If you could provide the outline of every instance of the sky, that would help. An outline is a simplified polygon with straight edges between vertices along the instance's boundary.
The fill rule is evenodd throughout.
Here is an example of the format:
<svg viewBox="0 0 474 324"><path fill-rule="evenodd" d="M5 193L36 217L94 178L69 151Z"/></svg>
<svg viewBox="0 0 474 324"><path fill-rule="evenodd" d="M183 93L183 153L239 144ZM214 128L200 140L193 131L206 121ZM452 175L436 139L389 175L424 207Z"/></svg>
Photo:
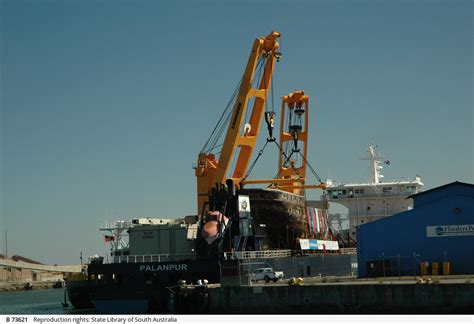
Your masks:
<svg viewBox="0 0 474 324"><path fill-rule="evenodd" d="M474 183L472 78L473 74L472 1L401 0L397 1L356 0L318 1L116 1L96 0L44 1L4 0L0 3L1 27L0 41L1 213L0 253L5 253L5 229L8 234L8 255L17 254L47 263L66 264L79 263L79 255L105 254L106 248L99 228L105 220L126 219L141 217L176 218L196 213L196 182L192 165L222 112L243 72L254 39L275 30L281 32L281 59L274 71L275 110L279 113L281 96L302 88L310 99L309 145L308 160L321 177L348 182L369 180L368 162L360 160L370 143L375 143L392 163L383 170L386 180L409 179L420 174L426 190L454 181ZM271 177L277 172L277 150L268 149L252 173L259 178ZM308 192L308 199L318 199L321 191Z"/></svg>

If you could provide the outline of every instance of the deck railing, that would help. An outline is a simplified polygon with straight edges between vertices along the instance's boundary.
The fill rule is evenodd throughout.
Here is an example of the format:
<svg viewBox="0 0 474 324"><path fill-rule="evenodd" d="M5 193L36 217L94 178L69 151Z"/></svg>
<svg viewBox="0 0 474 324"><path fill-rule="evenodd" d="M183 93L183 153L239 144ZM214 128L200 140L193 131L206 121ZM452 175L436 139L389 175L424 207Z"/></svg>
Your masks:
<svg viewBox="0 0 474 324"><path fill-rule="evenodd" d="M155 254L154 254L148 255L136 255L118 256L114 256L112 263L138 263L161 262L191 260L195 259L195 255L188 254L186 255ZM291 250L267 250L263 251L246 251L228 252L224 253L224 259L257 259L259 258L264 259L284 257L291 256Z"/></svg>
<svg viewBox="0 0 474 324"><path fill-rule="evenodd" d="M191 260L195 258L195 256L190 254L184 255L157 254L151 254L149 255L136 255L118 256L114 256L113 263L140 263L159 262L178 261L187 260Z"/></svg>
<svg viewBox="0 0 474 324"><path fill-rule="evenodd" d="M330 195L328 196L329 200L344 199L352 199L356 200L357 199L361 200L365 198L381 197L390 198L404 198L410 195L412 195L415 193L401 192L369 192L371 193L355 194L343 194L335 196Z"/></svg>
<svg viewBox="0 0 474 324"><path fill-rule="evenodd" d="M357 254L357 248L353 247L355 248L340 248L340 253L343 254Z"/></svg>
<svg viewBox="0 0 474 324"><path fill-rule="evenodd" d="M267 250L263 251L246 251L228 252L224 253L224 258L227 259L257 259L259 258L264 259L284 257L291 256L291 250Z"/></svg>

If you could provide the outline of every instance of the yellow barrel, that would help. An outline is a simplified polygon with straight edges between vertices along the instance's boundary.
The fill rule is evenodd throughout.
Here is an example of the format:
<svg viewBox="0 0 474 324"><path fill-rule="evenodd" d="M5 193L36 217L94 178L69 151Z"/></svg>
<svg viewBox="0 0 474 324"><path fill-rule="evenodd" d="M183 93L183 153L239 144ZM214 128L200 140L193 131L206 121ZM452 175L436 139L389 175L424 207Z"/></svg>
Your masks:
<svg viewBox="0 0 474 324"><path fill-rule="evenodd" d="M432 265L432 276L437 276L438 274L438 269L439 265L438 262L433 262Z"/></svg>
<svg viewBox="0 0 474 324"><path fill-rule="evenodd" d="M420 268L421 277L422 276L426 276L428 274L428 270L429 264L428 262L424 262L420 263L421 270Z"/></svg>
<svg viewBox="0 0 474 324"><path fill-rule="evenodd" d="M443 275L450 275L450 262L443 262Z"/></svg>

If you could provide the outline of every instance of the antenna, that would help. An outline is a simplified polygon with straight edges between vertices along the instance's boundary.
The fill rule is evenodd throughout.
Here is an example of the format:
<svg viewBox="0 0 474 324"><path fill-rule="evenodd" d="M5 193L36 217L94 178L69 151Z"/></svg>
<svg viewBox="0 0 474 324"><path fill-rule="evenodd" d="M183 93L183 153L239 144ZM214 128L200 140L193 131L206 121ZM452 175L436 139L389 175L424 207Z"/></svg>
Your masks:
<svg viewBox="0 0 474 324"><path fill-rule="evenodd" d="M369 144L368 147L368 151L367 149L368 156L366 157L360 158L360 160L368 160L372 162L370 162L371 176L371 183L375 183L376 184L380 183L380 179L384 177L381 173L380 175L380 170L383 169L383 165L379 165L385 160L385 157L378 152L376 151L377 145L373 144Z"/></svg>

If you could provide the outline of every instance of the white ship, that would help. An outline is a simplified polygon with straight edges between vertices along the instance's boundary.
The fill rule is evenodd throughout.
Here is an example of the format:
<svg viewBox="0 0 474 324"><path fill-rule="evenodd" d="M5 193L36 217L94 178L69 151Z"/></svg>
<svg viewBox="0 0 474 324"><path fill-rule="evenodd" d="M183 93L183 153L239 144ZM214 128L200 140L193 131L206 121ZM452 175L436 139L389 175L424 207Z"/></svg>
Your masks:
<svg viewBox="0 0 474 324"><path fill-rule="evenodd" d="M401 212L411 209L413 206L413 200L407 197L422 191L423 184L420 176L416 176L413 180L387 181L382 181L383 176L380 172L383 168L383 164L390 164L390 162L382 155L376 151L377 146L372 144L368 146L368 156L361 159L370 161L371 180L367 183L335 183L329 179L327 183L327 195L323 198L332 203L340 204L348 208L349 230L349 235L350 239L346 236L345 240L354 243L357 239L356 234L358 225L373 221Z"/></svg>

